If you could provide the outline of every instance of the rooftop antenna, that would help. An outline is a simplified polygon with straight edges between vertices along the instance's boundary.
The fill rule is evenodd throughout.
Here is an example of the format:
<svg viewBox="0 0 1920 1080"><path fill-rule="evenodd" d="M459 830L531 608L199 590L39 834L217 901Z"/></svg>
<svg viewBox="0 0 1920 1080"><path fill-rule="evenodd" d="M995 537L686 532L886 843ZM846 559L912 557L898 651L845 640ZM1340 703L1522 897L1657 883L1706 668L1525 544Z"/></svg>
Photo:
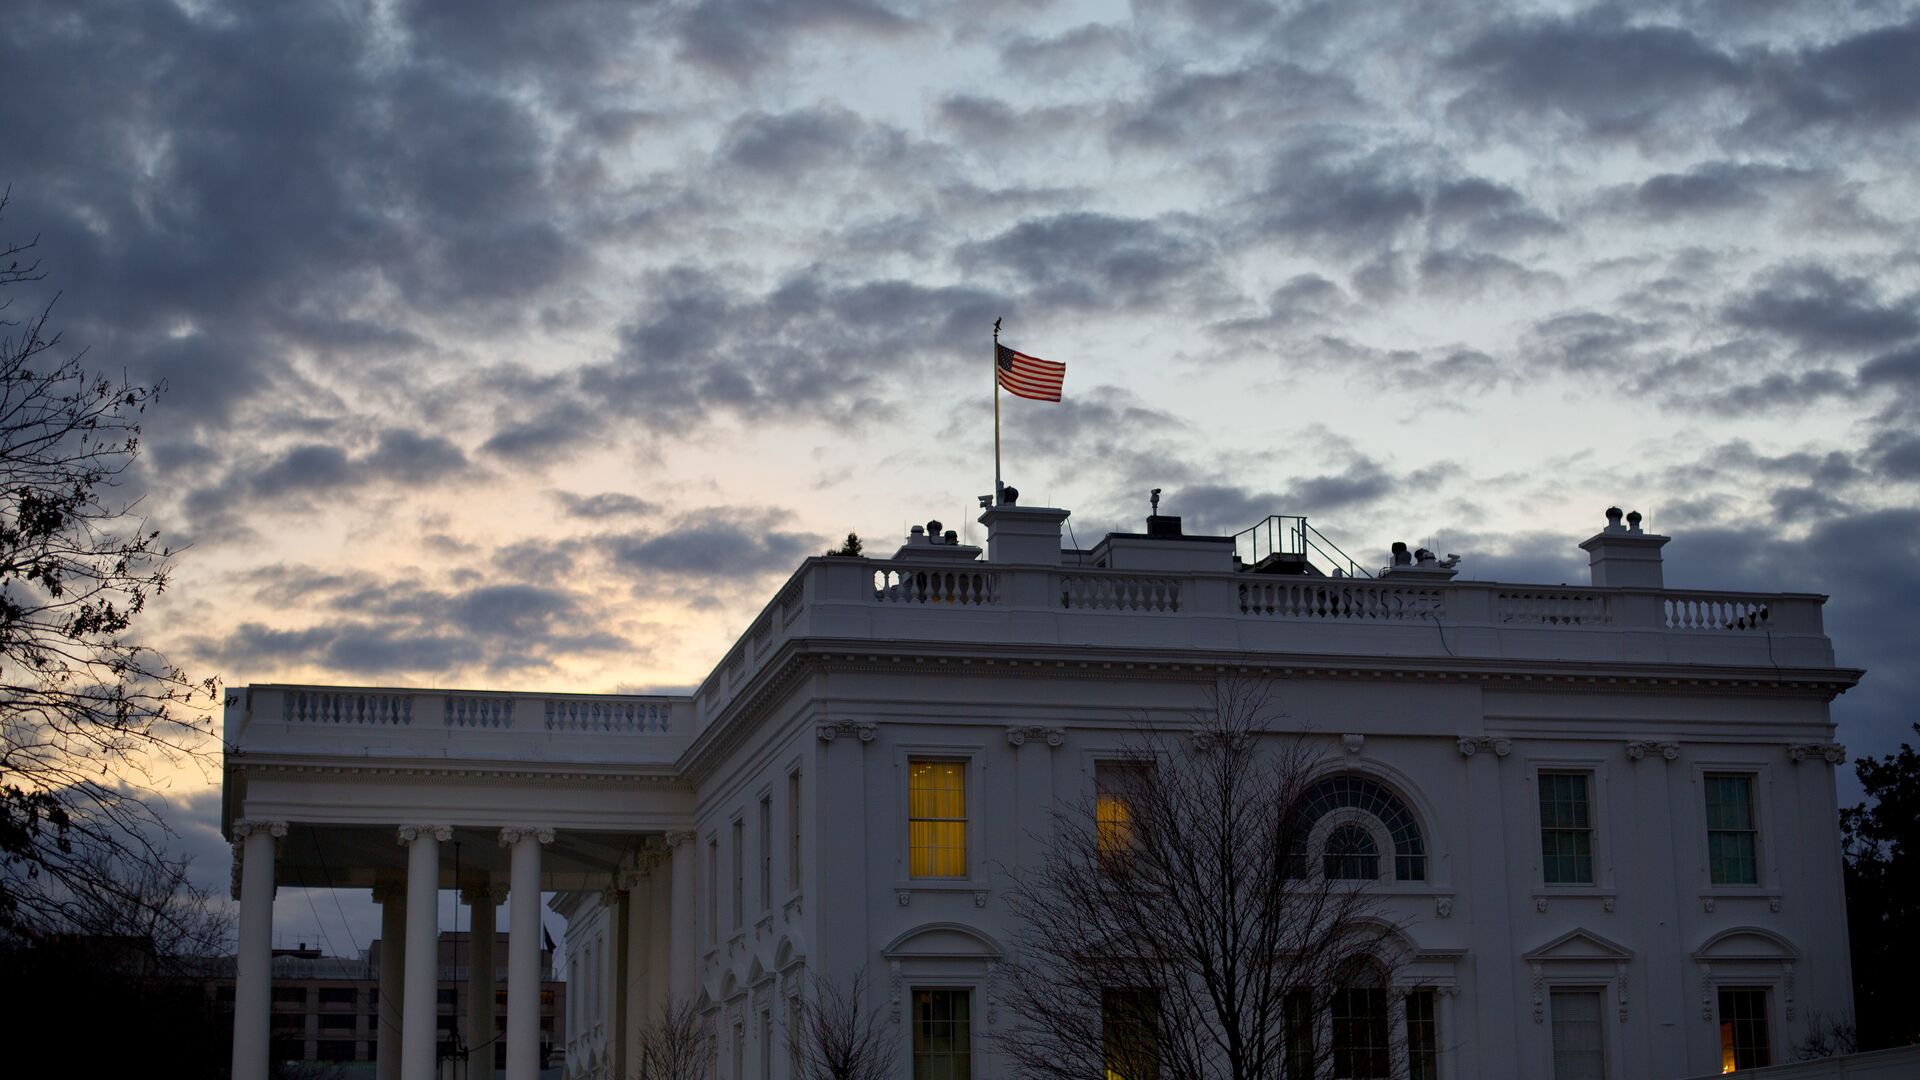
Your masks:
<svg viewBox="0 0 1920 1080"><path fill-rule="evenodd" d="M1151 508L1151 514L1158 517L1158 511L1162 489L1157 487L1152 489L1150 494Z"/></svg>

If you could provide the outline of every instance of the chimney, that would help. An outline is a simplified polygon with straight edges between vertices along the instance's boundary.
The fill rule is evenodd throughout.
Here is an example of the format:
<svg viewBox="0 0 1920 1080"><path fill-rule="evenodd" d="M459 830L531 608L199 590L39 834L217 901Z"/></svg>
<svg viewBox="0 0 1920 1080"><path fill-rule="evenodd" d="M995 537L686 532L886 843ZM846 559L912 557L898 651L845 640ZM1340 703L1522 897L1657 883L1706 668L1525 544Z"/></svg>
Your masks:
<svg viewBox="0 0 1920 1080"><path fill-rule="evenodd" d="M1061 526L1071 513L1065 509L1025 506L1003 503L986 509L977 520L987 528L987 560L994 563L1061 565Z"/></svg>
<svg viewBox="0 0 1920 1080"><path fill-rule="evenodd" d="M1607 526L1579 546L1590 554L1591 583L1595 588L1664 588L1661 548L1669 541L1670 537L1644 532L1641 527L1642 515L1636 511L1625 515L1626 524L1622 525L1622 511L1616 506L1606 510Z"/></svg>

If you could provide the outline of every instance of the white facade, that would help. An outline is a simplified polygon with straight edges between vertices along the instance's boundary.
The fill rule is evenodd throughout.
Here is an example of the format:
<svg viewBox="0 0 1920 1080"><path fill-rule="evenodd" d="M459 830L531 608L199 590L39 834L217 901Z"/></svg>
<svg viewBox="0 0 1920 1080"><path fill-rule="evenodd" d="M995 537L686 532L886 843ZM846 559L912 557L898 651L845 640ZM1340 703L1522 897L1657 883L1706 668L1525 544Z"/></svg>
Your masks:
<svg viewBox="0 0 1920 1080"><path fill-rule="evenodd" d="M865 973L874 1006L898 1026L902 1075L910 1074L915 991L964 992L973 1077L999 1080L990 1037L1010 1019L995 970L1013 936L1005 906L1010 870L1033 858L1049 810L1090 799L1096 763L1120 750L1138 723L1182 719L1222 676L1270 678L1287 723L1325 744L1331 775L1352 777L1341 812L1366 827L1382 854L1375 888L1399 930L1398 989L1431 992L1439 1077L1538 1078L1562 1075L1596 1065L1605 1077L1677 1077L1719 1070L1729 1009L1760 1013L1739 1028L1782 1063L1813 1012L1851 1013L1829 706L1861 673L1835 666L1817 595L1714 595L1665 587L1658 538L1615 523L1589 541L1593 587L1462 582L1428 559L1371 579L1259 574L1236 567L1232 542L1171 535L1113 536L1089 553L1060 550L1061 510L1001 506L986 513L989 553L917 537L890 560L815 557L800 567L693 696L625 698L262 686L236 692L229 708L227 818L237 836L292 830L272 871L253 866L272 846L247 840L242 942L263 940L260 881L429 889L431 884L554 890L568 920L568 1074L622 1076L636 1030L668 996L699 1001L711 1025L719 1078L785 1078L784 1021L807 976ZM963 873L915 878L908 850L908 775L913 762L956 764L965 788ZM466 842L460 880L447 856L395 843L399 825ZM1559 828L1587 858L1545 860L1542 827ZM236 1067L253 1036L236 1026Z"/></svg>

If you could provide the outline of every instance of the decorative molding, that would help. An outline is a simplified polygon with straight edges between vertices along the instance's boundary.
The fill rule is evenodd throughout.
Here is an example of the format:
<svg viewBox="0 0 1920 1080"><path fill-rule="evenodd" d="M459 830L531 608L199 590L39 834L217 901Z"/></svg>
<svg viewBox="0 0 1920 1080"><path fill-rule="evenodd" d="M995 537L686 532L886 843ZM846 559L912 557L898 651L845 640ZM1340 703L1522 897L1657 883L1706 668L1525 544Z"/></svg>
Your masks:
<svg viewBox="0 0 1920 1080"><path fill-rule="evenodd" d="M1836 765L1844 762L1846 758L1845 746L1834 741L1791 744L1786 748L1790 759L1796 765L1814 757L1819 757L1827 763Z"/></svg>
<svg viewBox="0 0 1920 1080"><path fill-rule="evenodd" d="M890 1012L891 1020L898 1024L901 1020L902 964L900 960L894 959L889 962L889 978Z"/></svg>
<svg viewBox="0 0 1920 1080"><path fill-rule="evenodd" d="M1366 739L1365 734L1350 733L1342 735L1342 744L1346 752L1350 755L1357 755L1363 752Z"/></svg>
<svg viewBox="0 0 1920 1080"><path fill-rule="evenodd" d="M1011 746L1018 747L1025 745L1030 739L1043 740L1049 748L1060 748L1065 742L1065 732L1061 728L1036 725L1028 726L1009 726L1006 731L1006 739Z"/></svg>
<svg viewBox="0 0 1920 1080"><path fill-rule="evenodd" d="M1542 895L1534 897L1536 911L1542 913L1547 912L1549 907L1549 897Z"/></svg>
<svg viewBox="0 0 1920 1080"><path fill-rule="evenodd" d="M1774 896L1769 898L1768 902L1769 912L1777 913L1781 910L1782 904L1782 898L1779 896Z"/></svg>
<svg viewBox="0 0 1920 1080"><path fill-rule="evenodd" d="M1625 743L1625 753L1630 760L1637 762L1643 759L1651 752L1656 752L1664 761L1672 761L1678 758L1680 746L1678 742L1668 741L1636 740Z"/></svg>
<svg viewBox="0 0 1920 1080"><path fill-rule="evenodd" d="M1703 912L1707 914L1714 914L1716 907L1716 899L1712 896L1706 896L1702 898Z"/></svg>
<svg viewBox="0 0 1920 1080"><path fill-rule="evenodd" d="M973 900L975 908L985 908L987 904L989 894L987 890L978 890L973 893Z"/></svg>
<svg viewBox="0 0 1920 1080"><path fill-rule="evenodd" d="M508 826L501 829L499 835L499 845L505 847L510 847L525 839L533 839L542 845L553 843L555 831L551 828L532 826Z"/></svg>
<svg viewBox="0 0 1920 1080"><path fill-rule="evenodd" d="M1450 896L1435 897L1435 910L1438 918L1449 918L1453 915L1454 899Z"/></svg>
<svg viewBox="0 0 1920 1080"><path fill-rule="evenodd" d="M1537 1024L1544 1023L1545 1004L1544 995L1544 969L1541 963L1536 962L1530 965L1533 1022Z"/></svg>
<svg viewBox="0 0 1920 1080"><path fill-rule="evenodd" d="M662 841L665 848L670 852L680 846L692 844L697 838L696 832L692 830L671 830L662 834Z"/></svg>
<svg viewBox="0 0 1920 1080"><path fill-rule="evenodd" d="M1511 753L1512 744L1510 739L1484 736L1461 736L1456 741L1456 746L1460 754L1465 757L1472 757L1482 748L1491 749L1496 757L1504 758Z"/></svg>
<svg viewBox="0 0 1920 1080"><path fill-rule="evenodd" d="M1702 1019L1709 1022L1713 1021L1712 969L1711 964L1702 962L1700 966L1700 1002Z"/></svg>
<svg viewBox="0 0 1920 1080"><path fill-rule="evenodd" d="M855 736L862 744L874 741L877 730L877 724L847 720L841 720L818 724L816 728L816 734L821 741L831 742L841 735Z"/></svg>
<svg viewBox="0 0 1920 1080"><path fill-rule="evenodd" d="M1796 1018L1795 989L1795 963L1789 960L1782 963L1783 987L1783 994L1786 1019L1791 1022Z"/></svg>
<svg viewBox="0 0 1920 1080"><path fill-rule="evenodd" d="M288 834L289 822L282 820L254 819L239 819L234 822L231 831L236 838L244 838L256 831L265 831L277 840L283 838Z"/></svg>
<svg viewBox="0 0 1920 1080"><path fill-rule="evenodd" d="M986 1007L986 1022L990 1028L997 1023L997 1009L999 993L999 961L990 958L985 964L986 974L985 985Z"/></svg>
<svg viewBox="0 0 1920 1080"><path fill-rule="evenodd" d="M439 842L446 842L452 840L453 828L449 825L419 824L421 825L402 825L397 828L397 839L400 844L407 845L424 838L430 838Z"/></svg>
<svg viewBox="0 0 1920 1080"><path fill-rule="evenodd" d="M1628 967L1625 962L1616 962L1617 1011L1619 1023L1626 1023L1628 1019L1628 986L1627 973Z"/></svg>
<svg viewBox="0 0 1920 1080"><path fill-rule="evenodd" d="M1617 896L1611 895L1606 895L1602 897L1602 903L1603 911L1607 913L1614 913L1617 908Z"/></svg>
<svg viewBox="0 0 1920 1080"><path fill-rule="evenodd" d="M912 891L909 889L896 890L896 900L899 906L906 907L910 905L912 900Z"/></svg>

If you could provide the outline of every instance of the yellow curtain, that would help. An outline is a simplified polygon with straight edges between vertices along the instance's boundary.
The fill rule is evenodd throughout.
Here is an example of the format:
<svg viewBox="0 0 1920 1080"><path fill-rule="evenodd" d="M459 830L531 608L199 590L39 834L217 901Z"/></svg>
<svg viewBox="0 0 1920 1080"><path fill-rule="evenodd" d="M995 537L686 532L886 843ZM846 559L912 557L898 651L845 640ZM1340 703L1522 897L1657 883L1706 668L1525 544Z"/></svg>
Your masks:
<svg viewBox="0 0 1920 1080"><path fill-rule="evenodd" d="M967 877L965 762L913 761L910 765L909 789L910 873L913 877Z"/></svg>

